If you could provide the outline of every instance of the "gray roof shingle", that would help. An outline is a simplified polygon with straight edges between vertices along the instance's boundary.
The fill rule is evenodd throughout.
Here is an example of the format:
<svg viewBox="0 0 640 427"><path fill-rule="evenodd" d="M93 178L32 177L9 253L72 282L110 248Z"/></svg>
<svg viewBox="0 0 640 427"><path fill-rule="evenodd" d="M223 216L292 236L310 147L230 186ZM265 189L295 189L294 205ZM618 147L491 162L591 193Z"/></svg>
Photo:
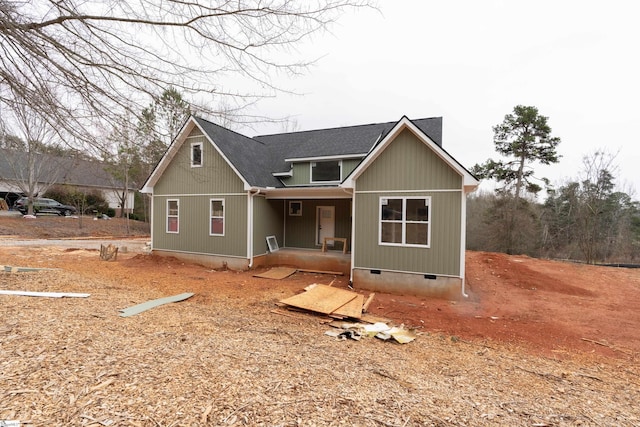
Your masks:
<svg viewBox="0 0 640 427"><path fill-rule="evenodd" d="M328 156L342 156L367 154L377 142L381 140L398 122L390 122L296 132L256 136L251 138L232 131L198 117L193 117L202 129L214 142L250 185L265 187L283 187L282 183L271 174L275 172L287 172L291 167L284 159L323 157ZM442 117L413 120L412 122L437 144L442 146Z"/></svg>
<svg viewBox="0 0 640 427"><path fill-rule="evenodd" d="M122 184L113 178L105 169L105 165L101 162L46 154L35 154L36 158L35 163L40 170L36 177L39 182L54 182L58 184L67 184L80 186L106 188L119 188ZM27 153L0 149L0 180L24 180L27 169Z"/></svg>

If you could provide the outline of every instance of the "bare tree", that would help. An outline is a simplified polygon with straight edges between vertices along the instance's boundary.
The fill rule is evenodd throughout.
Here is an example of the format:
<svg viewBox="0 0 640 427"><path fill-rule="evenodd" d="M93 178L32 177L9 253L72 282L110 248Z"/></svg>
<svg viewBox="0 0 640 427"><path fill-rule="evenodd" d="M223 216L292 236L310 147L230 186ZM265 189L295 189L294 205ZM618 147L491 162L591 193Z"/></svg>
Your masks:
<svg viewBox="0 0 640 427"><path fill-rule="evenodd" d="M73 164L73 158L56 156L47 152L47 147L52 145L55 134L49 125L40 119L38 114L29 105L22 103L14 105L14 109L10 111L4 111L0 119L0 134L4 135L3 140L8 141L2 149L3 162L0 168L0 179L15 188L15 192L23 193L28 199L28 214L33 214L33 198L46 192L48 188L55 184L64 173Z"/></svg>
<svg viewBox="0 0 640 427"><path fill-rule="evenodd" d="M156 100L165 89L172 87L187 95L231 96L251 103L258 96L270 94L277 89L270 78L275 72L301 73L314 59L292 60L287 49L333 22L345 8L366 6L369 0L317 0L303 1L281 0L197 0L186 2L179 0L135 0L129 1L99 0L20 1L0 0L0 106L27 103L54 129L95 145L100 143L91 136L90 129L98 118L112 125L126 112L136 115L151 98ZM220 83L223 77L230 75L244 80L235 87L249 87L246 92L225 88Z"/></svg>
<svg viewBox="0 0 640 427"><path fill-rule="evenodd" d="M117 195L121 209L119 217L123 217L134 207L129 205L130 196L131 190L139 188L142 184L142 180L146 177L146 169L143 164L141 153L145 148L137 138L136 129L131 120L124 117L121 120L121 125L113 129L108 139L112 146L112 153L105 153L106 169L111 176L113 187L119 187Z"/></svg>

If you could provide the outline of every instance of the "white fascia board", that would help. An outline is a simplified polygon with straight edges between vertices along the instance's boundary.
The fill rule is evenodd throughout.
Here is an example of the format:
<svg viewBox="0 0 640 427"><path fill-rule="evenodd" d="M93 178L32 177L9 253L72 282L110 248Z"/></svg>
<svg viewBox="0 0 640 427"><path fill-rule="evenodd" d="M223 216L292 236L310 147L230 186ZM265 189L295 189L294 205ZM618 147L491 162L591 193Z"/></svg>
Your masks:
<svg viewBox="0 0 640 427"><path fill-rule="evenodd" d="M195 126L197 121L191 115L162 157L139 192L151 194L153 193L153 188L166 169L168 165L184 142L189 134Z"/></svg>
<svg viewBox="0 0 640 427"><path fill-rule="evenodd" d="M194 127L197 127L205 138L208 141L242 181L244 186L244 190L247 191L252 188L244 177L239 172L233 164L224 154L215 143L193 117L192 115L174 140L161 160L141 190L142 193L153 193L153 187L157 182L166 169L168 165L175 156L175 155L187 139Z"/></svg>
<svg viewBox="0 0 640 427"><path fill-rule="evenodd" d="M477 187L480 182L461 166L456 160L418 128L405 116L401 119L387 135L354 170L349 177L340 186L344 188L354 188L354 182L366 169L387 147L404 129L408 129L413 133L439 157L460 175L463 177L463 183L465 190L469 187Z"/></svg>
<svg viewBox="0 0 640 427"><path fill-rule="evenodd" d="M293 176L293 172L294 171L290 170L286 172L276 172L272 173L272 176L277 177L291 177Z"/></svg>
<svg viewBox="0 0 640 427"><path fill-rule="evenodd" d="M305 162L319 161L334 160L353 159L357 159L366 157L367 153L363 153L359 154L338 155L326 156L307 157L295 158L286 158L284 162L290 162L294 163Z"/></svg>

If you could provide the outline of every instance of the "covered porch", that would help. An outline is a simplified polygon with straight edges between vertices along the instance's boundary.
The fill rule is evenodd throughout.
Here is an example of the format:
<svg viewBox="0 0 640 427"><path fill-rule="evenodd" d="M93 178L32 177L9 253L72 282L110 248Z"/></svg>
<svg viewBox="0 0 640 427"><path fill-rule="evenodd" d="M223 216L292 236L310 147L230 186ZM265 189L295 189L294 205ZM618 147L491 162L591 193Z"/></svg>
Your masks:
<svg viewBox="0 0 640 427"><path fill-rule="evenodd" d="M297 249L283 248L273 252L269 253L259 259L256 259L255 266L267 266L286 265L295 267L299 269L327 272L338 272L348 276L350 275L351 261L351 253L345 253L341 250L328 250L325 252L315 249Z"/></svg>

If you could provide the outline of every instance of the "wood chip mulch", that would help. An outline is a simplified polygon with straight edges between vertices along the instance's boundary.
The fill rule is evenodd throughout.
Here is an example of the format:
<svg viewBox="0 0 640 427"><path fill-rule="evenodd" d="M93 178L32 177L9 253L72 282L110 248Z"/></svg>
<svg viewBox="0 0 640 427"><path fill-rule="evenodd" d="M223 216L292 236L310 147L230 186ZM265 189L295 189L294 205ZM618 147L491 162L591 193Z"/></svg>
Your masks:
<svg viewBox="0 0 640 427"><path fill-rule="evenodd" d="M313 315L284 316L272 313L277 299L248 304L219 295L214 298L193 297L182 302L165 305L128 318L119 317L117 310L161 296L147 288L137 290L135 280L102 279L62 270L0 274L0 289L91 293L89 298L44 298L0 295L0 420L18 420L26 426L414 426L509 426L640 425L640 378L637 360L578 359L562 360L533 356L519 349L490 342L472 343L449 336L423 331L414 342L404 345L372 339L341 342L323 334L329 328Z"/></svg>

